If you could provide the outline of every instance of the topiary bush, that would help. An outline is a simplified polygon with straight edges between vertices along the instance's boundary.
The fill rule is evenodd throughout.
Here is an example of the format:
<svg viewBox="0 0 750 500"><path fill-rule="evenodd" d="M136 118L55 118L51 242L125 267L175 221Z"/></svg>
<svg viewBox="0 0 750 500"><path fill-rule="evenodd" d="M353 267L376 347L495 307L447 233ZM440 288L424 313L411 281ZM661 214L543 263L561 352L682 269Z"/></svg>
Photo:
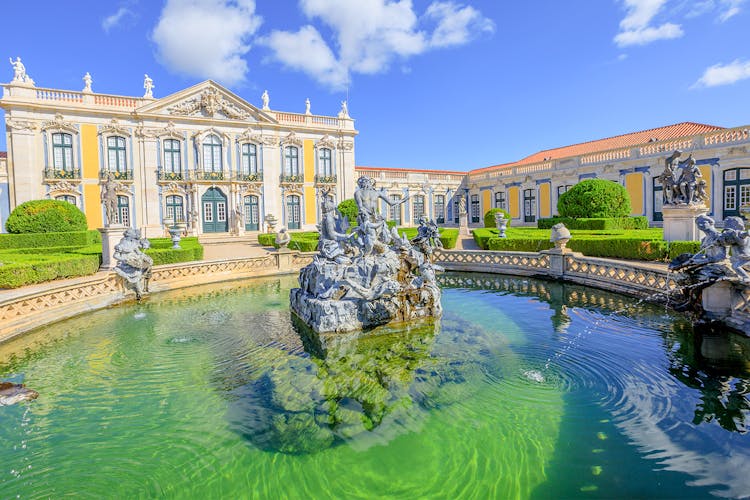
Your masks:
<svg viewBox="0 0 750 500"><path fill-rule="evenodd" d="M557 207L559 213L562 217L583 218L602 218L625 217L631 213L631 205L629 196L625 188L618 183L612 181L600 179L587 179L575 185L560 196Z"/></svg>
<svg viewBox="0 0 750 500"><path fill-rule="evenodd" d="M506 211L500 208L492 208L487 211L484 216L484 228L496 228L495 215L497 213L503 213L505 218L508 222L507 227L510 227L511 218L510 214Z"/></svg>
<svg viewBox="0 0 750 500"><path fill-rule="evenodd" d="M349 222L352 226L357 224L358 208L355 199L345 199L339 203L338 207L337 207L340 213L348 218Z"/></svg>
<svg viewBox="0 0 750 500"><path fill-rule="evenodd" d="M648 229L648 219L644 216L623 217L615 218L585 218L557 217L549 218L539 218L536 226L540 229L549 229L554 225L558 223L563 223L568 229L585 230L635 230Z"/></svg>
<svg viewBox="0 0 750 500"><path fill-rule="evenodd" d="M86 231L88 227L85 214L75 206L70 203L59 200L33 200L21 204L14 209L8 217L5 226L7 231L14 234L31 233L64 232Z"/></svg>

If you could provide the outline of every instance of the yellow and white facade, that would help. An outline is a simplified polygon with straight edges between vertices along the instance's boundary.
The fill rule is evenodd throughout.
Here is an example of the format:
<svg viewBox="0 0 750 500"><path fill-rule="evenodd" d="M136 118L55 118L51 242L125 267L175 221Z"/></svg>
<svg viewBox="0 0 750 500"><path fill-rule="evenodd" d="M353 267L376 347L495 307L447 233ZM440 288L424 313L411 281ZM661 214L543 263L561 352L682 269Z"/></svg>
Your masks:
<svg viewBox="0 0 750 500"><path fill-rule="evenodd" d="M355 127L345 108L336 116L288 113L255 106L213 81L207 81L163 98L121 96L35 87L33 83L14 81L4 85L0 106L6 113L7 159L7 182L0 186L0 206L0 222L3 226L9 210L30 199L58 198L74 203L86 213L90 228L102 227L104 214L101 202L102 183L108 178L115 182L118 195L118 222L141 229L147 237L163 236L165 224L183 221L191 234L223 233L227 235L266 230L265 215L274 215L281 225L294 229L313 229L318 221L320 193L328 188L337 201L354 196Z"/></svg>

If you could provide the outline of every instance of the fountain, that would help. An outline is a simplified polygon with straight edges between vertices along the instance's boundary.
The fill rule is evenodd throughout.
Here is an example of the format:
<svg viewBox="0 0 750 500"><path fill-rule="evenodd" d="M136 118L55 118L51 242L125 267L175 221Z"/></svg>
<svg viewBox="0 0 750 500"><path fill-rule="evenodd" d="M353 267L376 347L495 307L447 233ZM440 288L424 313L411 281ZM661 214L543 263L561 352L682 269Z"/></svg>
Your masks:
<svg viewBox="0 0 750 500"><path fill-rule="evenodd" d="M300 271L299 280L300 288L293 289L290 295L291 309L303 322L318 333L353 331L390 323L405 322L421 318L437 317L441 316L440 289L436 282L435 273L443 269L433 263L433 249L441 246L438 227L435 222L421 217L417 236L410 240L404 235L400 236L395 228L389 230L385 220L377 211L378 199L388 204L403 203L408 197L394 203L374 187L374 180L364 176L359 178L355 198L359 212L356 226L350 233L348 219L340 214L327 191L323 193L321 204L322 219L318 227L320 234L318 253L311 263Z"/></svg>
<svg viewBox="0 0 750 500"><path fill-rule="evenodd" d="M720 232L716 229L714 220L706 215L701 215L696 218L696 227L706 235L702 238L699 251L694 254L684 253L676 257L669 265L669 271L678 271L677 280L681 286L682 302L675 305L675 309L693 311L701 320L719 320L746 331L750 330L750 318L745 318L739 307L747 303L747 297L750 290L750 274L742 267L750 261L750 234L745 229L743 219L733 216L725 218L725 228Z"/></svg>
<svg viewBox="0 0 750 500"><path fill-rule="evenodd" d="M148 283L151 276L151 269L153 265L153 260L141 250L151 247L148 239L142 238L139 230L133 228L129 228L124 231L123 237L115 247L113 256L117 263L114 271L122 278L126 288L130 288L135 292L137 300L140 300L145 292L148 292Z"/></svg>

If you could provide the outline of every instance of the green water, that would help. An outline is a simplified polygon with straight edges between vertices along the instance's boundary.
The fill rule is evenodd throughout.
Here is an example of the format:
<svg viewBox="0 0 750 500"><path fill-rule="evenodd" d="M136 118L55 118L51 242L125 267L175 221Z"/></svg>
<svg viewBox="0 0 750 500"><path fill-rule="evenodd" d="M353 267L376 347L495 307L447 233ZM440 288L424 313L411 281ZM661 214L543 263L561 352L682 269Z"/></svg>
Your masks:
<svg viewBox="0 0 750 500"><path fill-rule="evenodd" d="M622 297L582 288L515 278L490 278L479 284L475 277L448 275L443 297L445 313L441 321L399 329L378 329L363 336L316 337L293 325L288 309L288 291L295 279L252 280L159 295L145 303L96 312L45 329L0 347L0 380L23 382L40 393L38 400L0 409L0 498L412 498L702 497L711 495L738 496L750 484L736 463L748 463L750 444L743 425L748 412L746 340L726 336L714 341L715 358L706 357L701 339L680 318Z"/></svg>

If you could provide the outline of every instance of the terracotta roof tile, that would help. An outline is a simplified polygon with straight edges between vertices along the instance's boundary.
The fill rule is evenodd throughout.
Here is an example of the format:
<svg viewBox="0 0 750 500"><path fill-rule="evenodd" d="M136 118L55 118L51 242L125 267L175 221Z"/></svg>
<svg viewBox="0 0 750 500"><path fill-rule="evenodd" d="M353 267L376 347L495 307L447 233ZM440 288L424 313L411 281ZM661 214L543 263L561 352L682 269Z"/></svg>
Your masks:
<svg viewBox="0 0 750 500"><path fill-rule="evenodd" d="M654 139L661 141L669 140L723 129L724 127L715 126L691 122L683 122L677 124L645 130L572 145L540 151L524 158L519 161L472 170L470 173L475 173L504 168L581 155L621 148L647 143Z"/></svg>

